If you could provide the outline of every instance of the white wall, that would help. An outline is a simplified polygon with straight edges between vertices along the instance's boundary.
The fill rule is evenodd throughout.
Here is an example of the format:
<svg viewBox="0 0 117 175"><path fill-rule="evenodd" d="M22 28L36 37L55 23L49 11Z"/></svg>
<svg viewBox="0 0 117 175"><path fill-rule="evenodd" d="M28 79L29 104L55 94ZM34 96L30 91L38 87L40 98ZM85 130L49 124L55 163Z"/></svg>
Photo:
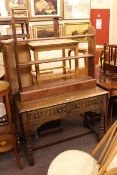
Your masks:
<svg viewBox="0 0 117 175"><path fill-rule="evenodd" d="M112 1L113 0L91 0L91 8L94 9L109 9L111 7Z"/></svg>
<svg viewBox="0 0 117 175"><path fill-rule="evenodd" d="M116 17L117 13L117 0L111 0L112 5L111 12L110 20L111 18L110 23L110 38L109 36L110 43L115 44L117 44L117 31L116 33L117 29L117 21Z"/></svg>
<svg viewBox="0 0 117 175"><path fill-rule="evenodd" d="M0 12L2 16L7 16L7 12L5 6L5 1L4 0L0 0Z"/></svg>
<svg viewBox="0 0 117 175"><path fill-rule="evenodd" d="M2 17L3 17L7 16L7 12L5 6L5 1L4 0L0 0L0 12ZM6 34L6 30L4 29L7 27L0 25L0 33L5 34Z"/></svg>

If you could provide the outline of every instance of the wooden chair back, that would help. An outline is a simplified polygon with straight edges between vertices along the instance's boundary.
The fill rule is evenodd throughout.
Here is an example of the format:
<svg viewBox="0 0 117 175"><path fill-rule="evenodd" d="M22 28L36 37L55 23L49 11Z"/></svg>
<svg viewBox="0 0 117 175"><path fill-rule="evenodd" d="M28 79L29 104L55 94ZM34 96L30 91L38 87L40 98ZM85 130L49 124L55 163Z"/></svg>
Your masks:
<svg viewBox="0 0 117 175"><path fill-rule="evenodd" d="M103 65L104 75L107 75L107 73L111 74L115 73L113 74L117 73L117 45L105 44L104 45L104 64Z"/></svg>
<svg viewBox="0 0 117 175"><path fill-rule="evenodd" d="M92 150L92 155L95 156L97 156L97 158L99 166L99 171L98 175L103 175L106 171L112 161L114 157L117 153L117 121L114 122L114 123L104 136L93 151Z"/></svg>
<svg viewBox="0 0 117 175"><path fill-rule="evenodd" d="M113 44L114 45L110 44L104 44L104 50L101 52L100 57L101 69L103 70L100 70L96 71L97 77L97 85L102 88L103 88L109 92L108 101L109 102L108 109L108 118L107 116L108 122L109 127L112 123L112 113L113 105L112 107L113 101L112 96L117 96L117 45Z"/></svg>

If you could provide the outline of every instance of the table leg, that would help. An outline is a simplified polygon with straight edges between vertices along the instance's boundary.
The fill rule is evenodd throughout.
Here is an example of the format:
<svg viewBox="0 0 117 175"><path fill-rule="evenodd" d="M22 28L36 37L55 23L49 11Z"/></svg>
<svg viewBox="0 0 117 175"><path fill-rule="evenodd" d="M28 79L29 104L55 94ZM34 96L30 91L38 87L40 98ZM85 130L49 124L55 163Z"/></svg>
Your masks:
<svg viewBox="0 0 117 175"><path fill-rule="evenodd" d="M13 139L13 148L15 153L17 164L20 169L22 168L21 161L21 159L19 147L17 137L16 131L14 127L13 128L13 124L12 115L10 101L11 103L10 98L10 93L9 95L10 92L11 91L7 92L6 91L6 96L5 103L6 111L8 118L8 122L10 129L11 134Z"/></svg>
<svg viewBox="0 0 117 175"><path fill-rule="evenodd" d="M76 58L75 61L75 70L77 76L79 73L79 67L78 58ZM75 56L78 56L78 46L75 46L75 50L74 48L75 52Z"/></svg>
<svg viewBox="0 0 117 175"><path fill-rule="evenodd" d="M29 22L26 22L25 24L26 28L27 36L28 34L27 38L29 39L30 38L29 29Z"/></svg>
<svg viewBox="0 0 117 175"><path fill-rule="evenodd" d="M62 63L63 63L63 72L65 75L66 71L66 61L64 59ZM62 56L65 57L65 49L62 49Z"/></svg>
<svg viewBox="0 0 117 175"><path fill-rule="evenodd" d="M29 163L29 165L33 166L34 164L34 160L32 152L33 151L32 148L32 142L29 129L30 121L29 120L28 113L25 112L24 115L23 113L20 119L21 127L23 135L22 133L23 137L24 143L24 145L26 149L28 161Z"/></svg>
<svg viewBox="0 0 117 175"><path fill-rule="evenodd" d="M36 83L39 84L40 83L39 80L40 82L40 77L39 64L35 64L36 78ZM35 61L38 61L39 60L38 55L38 51L34 51L34 57Z"/></svg>
<svg viewBox="0 0 117 175"><path fill-rule="evenodd" d="M104 136L105 132L105 113L103 111L101 114L100 120L100 124L99 135L99 139L100 139Z"/></svg>
<svg viewBox="0 0 117 175"><path fill-rule="evenodd" d="M26 147L28 159L29 165L33 166L34 164L34 160L32 152L31 139L30 135L26 135Z"/></svg>

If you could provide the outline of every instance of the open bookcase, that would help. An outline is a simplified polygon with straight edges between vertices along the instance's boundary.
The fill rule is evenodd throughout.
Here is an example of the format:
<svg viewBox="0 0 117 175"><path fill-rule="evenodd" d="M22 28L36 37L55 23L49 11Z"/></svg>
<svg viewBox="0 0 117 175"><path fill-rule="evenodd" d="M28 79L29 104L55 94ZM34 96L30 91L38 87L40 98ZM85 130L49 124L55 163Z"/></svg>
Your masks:
<svg viewBox="0 0 117 175"><path fill-rule="evenodd" d="M31 39L23 38L21 39L17 38L15 25L19 19L19 18L14 17L13 12L12 14L11 22L13 33L13 39L4 41L2 41L2 47L4 58L5 65L6 69L6 77L10 80L13 91L13 93L19 93L21 100L22 101L35 99L58 94L58 93L62 94L66 92L69 92L84 88L96 87L96 82L94 78L95 60L95 32L93 27L89 26L88 34L71 36L65 37L58 37L58 32L56 32L55 37L51 38L35 39ZM82 54L79 49L80 39L87 38L87 48L83 49ZM54 29L58 31L58 17L54 17ZM68 50L72 50L73 55L68 55ZM82 60L83 68L80 68L80 61L78 60ZM54 56L50 53L48 53L52 51L54 52ZM20 18L20 22L24 20L23 18ZM50 59L48 55L53 56ZM40 56L41 53L44 53L44 55ZM29 18L27 18L27 19L29 23Z"/></svg>

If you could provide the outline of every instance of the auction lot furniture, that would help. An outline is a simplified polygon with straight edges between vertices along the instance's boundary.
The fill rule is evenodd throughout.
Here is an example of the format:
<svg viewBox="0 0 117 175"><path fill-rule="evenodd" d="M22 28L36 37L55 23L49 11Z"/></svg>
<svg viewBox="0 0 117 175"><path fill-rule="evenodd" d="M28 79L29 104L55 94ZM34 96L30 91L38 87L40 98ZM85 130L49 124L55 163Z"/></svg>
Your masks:
<svg viewBox="0 0 117 175"><path fill-rule="evenodd" d="M43 75L39 76L40 72L38 70L40 66L41 65L47 63L53 63L53 65L57 65L54 69L59 69L58 67L58 62L62 62L63 71L61 71L58 75L54 73L51 74L51 78L49 80L51 83L51 80L60 79L65 80L64 84L68 84L71 80L71 85L73 80L75 82L80 82L86 80L88 80L92 78L92 82L94 77L95 61L95 35L94 30L91 26L88 34L79 36L79 35L75 36L58 38L59 37L51 38L46 40L42 39L33 40L29 39L18 39L14 32L13 39L6 41L1 41L2 45L2 50L3 52L6 71L6 79L10 81L12 87L13 93L18 92L19 92L20 96L21 96L21 100L26 100L27 96L30 98L34 98L34 97L38 98L38 93L40 93L40 84L39 80L37 81L38 77L43 77ZM37 51L55 50L56 49L63 53L62 57L50 59L49 60L46 54L46 56L43 60L39 57L38 59ZM82 38L87 38L88 42L88 50L87 54L79 55L78 52L78 45L79 41L72 41L75 37L79 39ZM87 60L87 67L84 68L88 70L86 75L85 76L79 75L79 63L78 63L80 58ZM65 50L70 48L71 49L75 49L75 55L70 57L67 55L65 55ZM72 60L75 64L75 68L71 70L66 64L69 60ZM32 76L32 71L33 73L32 67L34 66L35 67L36 79L36 81L34 81L34 76ZM34 60L32 60L32 56L30 50L34 50ZM12 26L15 31L14 24L15 21L13 17ZM53 72L52 68L50 66L49 70ZM45 80L46 81L44 89L47 85L47 81ZM13 64L11 66L10 64L11 60ZM16 19L16 23L17 21L19 19ZM61 83L58 84L63 84L63 82ZM9 53L10 51L10 55L9 57ZM55 85L51 85L56 86L56 82ZM36 94L35 96L33 95Z"/></svg>
<svg viewBox="0 0 117 175"><path fill-rule="evenodd" d="M10 79L13 90L13 93L18 91L18 87L21 98L21 100L26 100L31 99L38 98L40 94L40 91L44 91L48 88L49 89L52 87L59 87L57 86L68 84L72 86L72 84L78 84L79 82L83 82L89 80L95 81L94 80L94 75L95 65L94 67L95 60L94 62L95 56L95 35L93 34L88 34L87 36L89 39L88 52L87 54L79 55L78 52L78 41L71 40L66 38L66 39L61 38L57 39L57 38L45 40L31 41L33 40L18 40L17 44L15 48L17 48L15 53L14 55L13 41L11 40L6 41L2 41L2 46L4 57L4 61L6 64L7 71L7 75L8 79ZM54 69L59 69L57 65L58 62L62 62L62 67L59 68L64 70L58 73L60 74L56 74L52 72L51 75L45 74L41 74L40 76L39 66L46 63L51 63L55 66ZM37 56L37 50L43 51L50 50L56 50L56 49L63 53L62 57L55 58L51 59L43 58L43 60ZM81 58L86 59L88 63L86 69L88 70L86 75L84 76L83 74L83 76L79 74L79 69L78 60ZM66 47L67 49L71 48L75 48L75 56L66 56L65 53ZM69 60L73 60L75 66L73 70L66 66L66 62ZM37 81L34 81L34 77L32 73L32 66L35 66L36 80ZM34 50L35 60L31 60L31 58L30 49ZM10 63L11 59L13 63L11 66ZM9 52L10 50L10 53L11 57L8 56ZM39 81L38 77L39 78L44 81ZM81 36L86 38L86 35ZM64 89L64 91L69 89L68 88ZM49 70L52 70L53 68L49 68ZM44 92L43 95L47 95ZM15 60L16 58L16 64L15 62L14 58ZM9 71L11 75L8 74ZM51 84L51 87L47 87L50 86ZM45 78L48 77L47 79ZM42 82L45 81L44 83ZM53 95L53 90L52 93Z"/></svg>
<svg viewBox="0 0 117 175"><path fill-rule="evenodd" d="M104 75L109 75L107 74L111 75L115 73L116 75L117 71L117 45L105 44L104 47L104 61L103 65Z"/></svg>
<svg viewBox="0 0 117 175"><path fill-rule="evenodd" d="M99 137L101 138L105 132L106 122L107 118L106 117L107 104L106 106L108 96L108 92L98 87L93 87L92 89L92 83L89 84L91 85L89 89L85 88L84 88L86 84L84 85L80 85L79 83L78 89L69 93L69 92L62 94L50 96L28 101L21 101L16 95L15 100L17 111L20 121L22 130L22 135L24 136L25 144L28 155L29 164L33 165L34 164L34 160L32 154L32 150L39 148L38 145L33 145L33 143L30 136L36 134L38 127L47 122L55 120L64 118L65 117L70 117L71 114L78 113L83 113L89 111L100 111L100 126Z"/></svg>
<svg viewBox="0 0 117 175"><path fill-rule="evenodd" d="M26 148L28 155L29 162L32 166L34 164L34 160L32 156L32 150L36 148L32 145L33 143L30 136L36 133L38 128L43 124L47 122L65 117L75 112L81 113L89 111L93 111L100 110L100 131L99 136L101 138L105 131L107 118L106 115L106 102L108 98L108 92L96 87L95 72L95 36L94 29L91 27L88 34L84 35L71 36L67 37L57 37L45 39L17 39L15 34L14 36L14 40L2 41L2 49L4 57L4 60L7 72L7 77L11 83L12 91L14 95L14 99L17 111L18 120L20 120L21 131L24 139ZM78 39L85 37L87 37L88 43L88 50L86 54L80 55L78 46L79 42L74 40L75 36ZM48 58L48 54L45 54L44 57L40 56L40 52L52 51L56 50L63 54L60 57L56 54L55 58ZM79 59L85 59L87 63L84 68L87 70L85 75L80 73ZM74 56L68 56L65 51L73 48L75 52ZM43 67L46 63L50 67ZM73 64L69 65L69 59ZM59 61L62 65L57 65ZM34 59L31 58L34 56Z"/></svg>
<svg viewBox="0 0 117 175"><path fill-rule="evenodd" d="M102 67L102 72L100 76L98 77L97 81L97 85L103 88L109 92L109 100L108 117L108 123L111 124L112 124L112 107L113 101L117 101L115 100L115 96L117 99L117 45L115 44L111 45L113 44L104 44L104 50L103 63L101 67Z"/></svg>
<svg viewBox="0 0 117 175"><path fill-rule="evenodd" d="M97 79L97 85L102 88L108 91L109 92L109 96L107 97L109 97L108 101L109 99L109 103L108 107L109 105L108 110L108 125L111 125L112 123L112 107L113 101L112 103L111 98L116 97L117 95L117 76L111 75L113 76L103 76Z"/></svg>
<svg viewBox="0 0 117 175"><path fill-rule="evenodd" d="M18 166L21 168L20 160L20 156L18 148L17 138L13 125L12 117L10 101L11 90L9 82L5 81L0 81L0 98L1 96L4 100L6 111L7 117L8 119L9 133L5 134L4 133L0 133L0 152L3 152L8 151L12 149L14 149L17 162ZM2 123L0 123L0 127L2 127Z"/></svg>

